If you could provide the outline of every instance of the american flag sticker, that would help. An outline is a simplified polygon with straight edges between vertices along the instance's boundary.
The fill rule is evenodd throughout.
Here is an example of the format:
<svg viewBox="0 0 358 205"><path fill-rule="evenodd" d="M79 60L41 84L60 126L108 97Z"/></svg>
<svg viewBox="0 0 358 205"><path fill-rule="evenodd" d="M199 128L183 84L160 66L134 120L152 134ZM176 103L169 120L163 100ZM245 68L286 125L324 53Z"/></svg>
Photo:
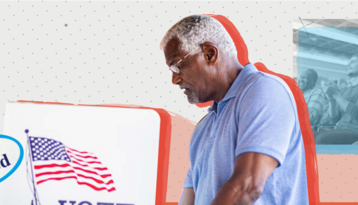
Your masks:
<svg viewBox="0 0 358 205"><path fill-rule="evenodd" d="M108 168L102 165L102 164L94 154L89 152L75 150L66 146L60 142L52 139L40 137L33 137L29 136L29 140L35 177L37 185L54 180L59 181L67 179L75 179L79 185L85 185L96 191L102 191L102 190L110 192L115 191L114 182Z"/></svg>

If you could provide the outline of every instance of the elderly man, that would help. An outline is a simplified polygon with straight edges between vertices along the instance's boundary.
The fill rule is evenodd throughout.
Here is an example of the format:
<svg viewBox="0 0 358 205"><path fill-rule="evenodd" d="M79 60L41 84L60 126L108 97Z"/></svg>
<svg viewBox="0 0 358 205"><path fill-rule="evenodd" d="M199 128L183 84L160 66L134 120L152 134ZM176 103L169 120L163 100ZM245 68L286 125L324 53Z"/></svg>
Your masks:
<svg viewBox="0 0 358 205"><path fill-rule="evenodd" d="M328 103L322 90L318 88L315 88L318 77L317 72L312 69L308 69L303 72L298 80L298 84L303 93L308 108L310 120L311 125L314 126L318 124L321 116L325 110L324 109Z"/></svg>
<svg viewBox="0 0 358 205"><path fill-rule="evenodd" d="M358 140L358 54L352 56L347 66L348 68L347 72L351 83L354 85L348 88L347 88L342 92L340 92L337 86L327 86L323 87L324 92L327 94L329 101L328 115L336 122L336 128L332 130L326 130L317 133L316 144L351 144Z"/></svg>
<svg viewBox="0 0 358 205"><path fill-rule="evenodd" d="M243 66L238 62L235 44L223 26L214 18L202 15L195 15L184 18L173 26L166 34L161 43L161 48L164 52L167 64L172 72L172 83L183 89L189 103L193 104L214 101L207 116L198 124L193 133L190 144L190 165L184 185L184 189L179 204L184 205L214 205L253 204L257 205L270 204L308 204L308 196L304 147L298 119L295 101L289 88L280 78L260 72L251 63Z"/></svg>

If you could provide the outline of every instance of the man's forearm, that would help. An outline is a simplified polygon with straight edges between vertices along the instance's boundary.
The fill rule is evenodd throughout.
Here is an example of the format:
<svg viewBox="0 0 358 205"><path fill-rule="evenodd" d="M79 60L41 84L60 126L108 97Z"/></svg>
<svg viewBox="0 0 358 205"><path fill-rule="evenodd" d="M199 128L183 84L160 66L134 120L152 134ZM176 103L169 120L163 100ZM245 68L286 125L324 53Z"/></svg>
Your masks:
<svg viewBox="0 0 358 205"><path fill-rule="evenodd" d="M210 205L252 205L258 200L262 193L264 189L268 177L272 174L274 169L278 166L278 161L274 158L267 155L253 152L248 152L240 155L236 158L233 173L229 180L222 186L214 199Z"/></svg>
<svg viewBox="0 0 358 205"><path fill-rule="evenodd" d="M349 103L347 100L346 100L341 96L336 96L335 98L337 103L341 108L344 112L345 112Z"/></svg>
<svg viewBox="0 0 358 205"><path fill-rule="evenodd" d="M215 198L212 202L211 205L224 205L222 204L229 205L250 205L254 204L256 200L261 196L262 190L249 184L240 186L235 186L233 182L229 180L229 181L224 184L219 191ZM241 183L244 184L246 183Z"/></svg>

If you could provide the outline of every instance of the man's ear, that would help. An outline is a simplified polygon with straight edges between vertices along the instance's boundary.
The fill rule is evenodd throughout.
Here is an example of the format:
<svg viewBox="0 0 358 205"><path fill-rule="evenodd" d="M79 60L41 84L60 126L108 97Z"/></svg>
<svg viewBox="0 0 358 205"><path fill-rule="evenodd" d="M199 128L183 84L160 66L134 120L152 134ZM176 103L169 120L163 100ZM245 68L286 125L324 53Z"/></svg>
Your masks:
<svg viewBox="0 0 358 205"><path fill-rule="evenodd" d="M218 60L218 54L219 54L217 46L211 43L207 42L201 45L204 55L205 58L209 64L216 64Z"/></svg>

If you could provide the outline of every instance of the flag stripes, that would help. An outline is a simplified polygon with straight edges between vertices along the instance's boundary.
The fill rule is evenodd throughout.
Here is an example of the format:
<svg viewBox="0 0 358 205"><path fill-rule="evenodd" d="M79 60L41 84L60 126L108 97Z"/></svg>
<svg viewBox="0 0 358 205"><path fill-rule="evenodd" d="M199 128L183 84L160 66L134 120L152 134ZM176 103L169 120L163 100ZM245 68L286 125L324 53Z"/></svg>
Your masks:
<svg viewBox="0 0 358 205"><path fill-rule="evenodd" d="M90 152L80 151L66 146L58 141L41 137L30 137L30 145L34 169L34 174L38 185L48 181L59 181L67 179L75 179L78 185L85 185L97 191L101 191L104 190L110 192L115 191L114 182L108 168L104 166L94 154Z"/></svg>

